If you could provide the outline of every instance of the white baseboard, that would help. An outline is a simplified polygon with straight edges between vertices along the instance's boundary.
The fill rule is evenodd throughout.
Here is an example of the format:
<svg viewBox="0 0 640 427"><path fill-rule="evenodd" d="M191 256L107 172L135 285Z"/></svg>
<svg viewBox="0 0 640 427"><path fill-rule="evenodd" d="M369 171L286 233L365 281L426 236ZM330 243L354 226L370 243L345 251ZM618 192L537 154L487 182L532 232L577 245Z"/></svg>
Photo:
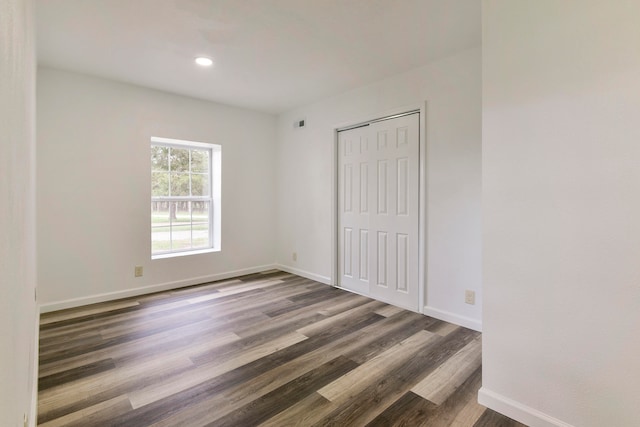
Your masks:
<svg viewBox="0 0 640 427"><path fill-rule="evenodd" d="M281 264L277 264L274 268L293 274L323 283L328 285L332 285L332 278L320 275Z"/></svg>
<svg viewBox="0 0 640 427"><path fill-rule="evenodd" d="M573 427L573 426L530 407L513 400L487 389L486 387L481 387L478 393L478 401L480 404L527 425L531 427Z"/></svg>
<svg viewBox="0 0 640 427"><path fill-rule="evenodd" d="M93 295L44 304L40 305L40 313L44 313L86 305L141 295L189 286L251 274L278 268L275 264L266 265L203 276L186 279L154 285L147 286L112 292Z"/></svg>
<svg viewBox="0 0 640 427"><path fill-rule="evenodd" d="M434 308L429 306L425 306L423 313L428 316L451 323L471 329L482 333L482 324L480 321L454 313Z"/></svg>

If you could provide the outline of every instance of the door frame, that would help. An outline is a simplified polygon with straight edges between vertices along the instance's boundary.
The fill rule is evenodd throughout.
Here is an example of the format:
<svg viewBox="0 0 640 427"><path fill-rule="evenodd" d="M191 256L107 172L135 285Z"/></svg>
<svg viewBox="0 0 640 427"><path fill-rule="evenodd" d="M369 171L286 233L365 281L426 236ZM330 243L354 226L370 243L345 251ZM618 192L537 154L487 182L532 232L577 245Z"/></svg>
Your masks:
<svg viewBox="0 0 640 427"><path fill-rule="evenodd" d="M332 264L331 269L332 273L331 282L332 286L352 292L352 290L346 289L339 285L339 274L338 267L339 263L338 210L338 179L339 131L380 120L389 119L395 116L415 112L419 113L419 162L418 203L419 208L418 217L418 265L419 297L418 312L424 315L424 309L427 305L427 234L427 200L428 196L427 175L427 101L420 105L411 105L393 109L376 115L369 115L359 120L352 120L333 125L332 164L332 187L333 195L331 203L332 214Z"/></svg>

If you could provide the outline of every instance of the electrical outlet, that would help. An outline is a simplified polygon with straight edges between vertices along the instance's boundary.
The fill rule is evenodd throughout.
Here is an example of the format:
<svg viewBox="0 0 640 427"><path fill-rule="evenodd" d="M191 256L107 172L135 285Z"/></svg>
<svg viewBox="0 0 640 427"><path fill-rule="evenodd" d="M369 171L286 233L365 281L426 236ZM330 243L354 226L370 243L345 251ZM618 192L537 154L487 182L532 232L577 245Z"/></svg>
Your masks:
<svg viewBox="0 0 640 427"><path fill-rule="evenodd" d="M135 266L134 275L136 277L142 277L143 275L143 267L141 266Z"/></svg>
<svg viewBox="0 0 640 427"><path fill-rule="evenodd" d="M297 254L298 253L294 252L292 254L292 259L293 261L297 261Z"/></svg>
<svg viewBox="0 0 640 427"><path fill-rule="evenodd" d="M465 303L473 305L475 305L475 291L470 290L466 290L465 293Z"/></svg>

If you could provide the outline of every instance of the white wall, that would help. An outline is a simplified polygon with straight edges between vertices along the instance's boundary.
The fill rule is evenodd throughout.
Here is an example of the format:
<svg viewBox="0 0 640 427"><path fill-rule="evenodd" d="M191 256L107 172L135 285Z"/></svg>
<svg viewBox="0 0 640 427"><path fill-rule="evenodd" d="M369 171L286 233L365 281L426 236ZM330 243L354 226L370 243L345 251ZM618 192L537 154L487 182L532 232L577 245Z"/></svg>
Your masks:
<svg viewBox="0 0 640 427"><path fill-rule="evenodd" d="M23 426L23 415L29 416L29 426L35 422L35 408L37 355L37 331L38 317L34 295L36 285L35 198L35 64L33 6L31 1L19 0L0 1L0 237L0 423L4 426Z"/></svg>
<svg viewBox="0 0 640 427"><path fill-rule="evenodd" d="M274 264L275 182L274 164L275 132L275 116L225 106L92 77L42 67L38 73L38 234L38 262L41 300L46 310L141 292L138 288L147 287L146 291L223 277L227 273L256 269ZM215 143L222 145L222 252L151 260L150 245L150 136ZM144 266L144 277L134 278L134 265Z"/></svg>
<svg viewBox="0 0 640 427"><path fill-rule="evenodd" d="M640 422L640 120L640 2L587 0L573 1L542 0L538 1L488 0L483 3L483 283L484 290L483 345L483 384L481 402L534 426L552 425L597 426L637 426Z"/></svg>
<svg viewBox="0 0 640 427"><path fill-rule="evenodd" d="M277 181L278 195L278 262L287 268L329 282L332 277L334 197L334 131L337 127L428 104L426 121L427 167L427 187L421 191L427 200L427 252L427 303L431 314L476 328L480 328L481 310L481 150L481 55L479 47L365 87L281 114L278 119ZM464 289L476 290L477 304L473 306L464 304ZM293 121L306 117L307 128L293 129ZM297 262L292 261L292 252L297 252Z"/></svg>

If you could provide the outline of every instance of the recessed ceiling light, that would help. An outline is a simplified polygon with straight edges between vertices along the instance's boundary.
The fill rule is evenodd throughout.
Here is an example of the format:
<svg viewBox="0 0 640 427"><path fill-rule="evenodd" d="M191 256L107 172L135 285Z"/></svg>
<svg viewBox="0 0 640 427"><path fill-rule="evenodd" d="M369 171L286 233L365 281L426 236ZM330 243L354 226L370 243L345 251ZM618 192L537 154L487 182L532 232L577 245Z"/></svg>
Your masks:
<svg viewBox="0 0 640 427"><path fill-rule="evenodd" d="M195 60L196 63L201 66L211 66L213 63L212 59L205 57L196 57Z"/></svg>

